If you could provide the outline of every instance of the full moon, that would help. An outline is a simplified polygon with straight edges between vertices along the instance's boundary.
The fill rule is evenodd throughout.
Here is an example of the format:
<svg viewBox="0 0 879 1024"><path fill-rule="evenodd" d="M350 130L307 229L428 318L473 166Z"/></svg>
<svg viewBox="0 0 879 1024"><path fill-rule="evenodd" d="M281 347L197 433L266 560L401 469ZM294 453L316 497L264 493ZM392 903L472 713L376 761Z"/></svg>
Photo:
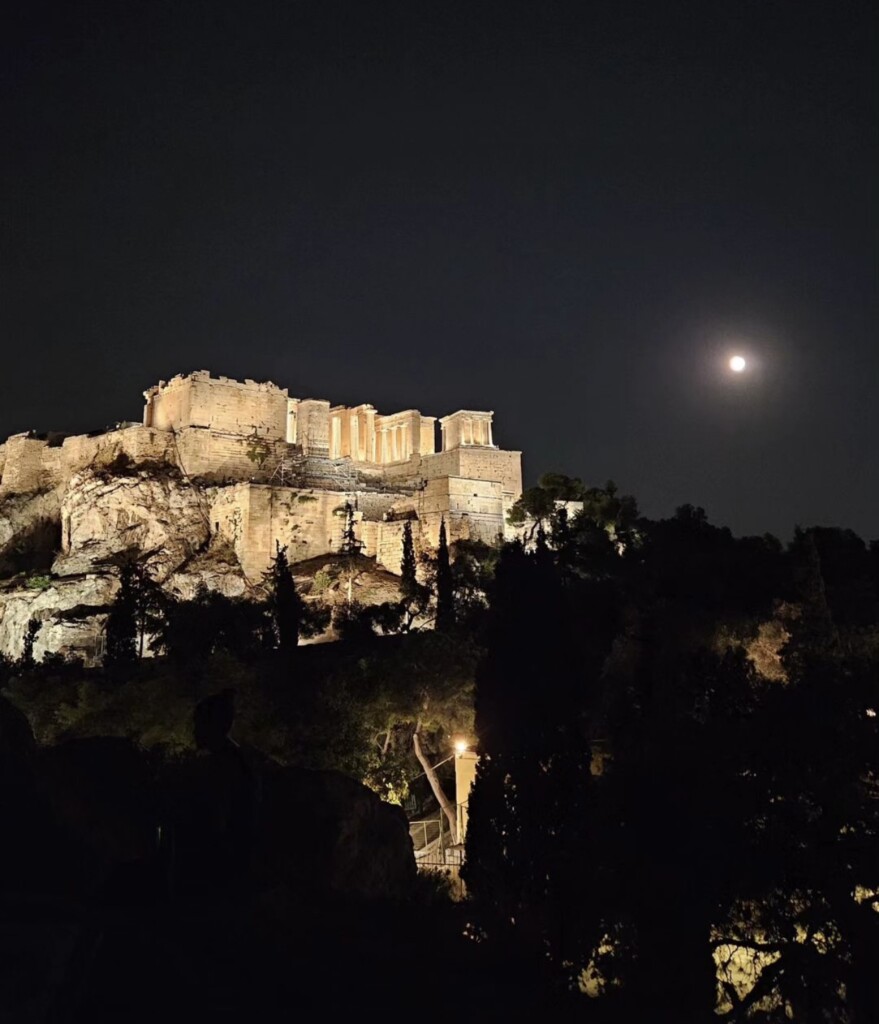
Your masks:
<svg viewBox="0 0 879 1024"><path fill-rule="evenodd" d="M729 364L730 367L734 372L739 373L743 372L746 367L746 360L741 355L735 355L730 359Z"/></svg>

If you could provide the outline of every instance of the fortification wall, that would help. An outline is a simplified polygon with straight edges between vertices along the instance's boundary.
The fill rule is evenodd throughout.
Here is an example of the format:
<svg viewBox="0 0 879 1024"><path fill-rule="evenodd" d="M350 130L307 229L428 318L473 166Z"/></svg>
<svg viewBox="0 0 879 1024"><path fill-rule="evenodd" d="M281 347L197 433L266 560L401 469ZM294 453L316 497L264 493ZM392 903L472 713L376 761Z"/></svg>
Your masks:
<svg viewBox="0 0 879 1024"><path fill-rule="evenodd" d="M357 491L356 496L356 506L363 516L364 521L378 522L383 520L385 516L395 511L415 510L415 501L412 496L401 491L373 492Z"/></svg>
<svg viewBox="0 0 879 1024"><path fill-rule="evenodd" d="M55 467L59 477L58 484L64 484L75 473L91 468L105 468L126 457L136 464L149 463L165 463L176 466L173 436L167 432L140 426L130 426L95 436L79 435L66 438L59 449L47 449L44 465L51 460L51 452L60 451L60 460Z"/></svg>
<svg viewBox="0 0 879 1024"><path fill-rule="evenodd" d="M412 526L420 544L437 544L440 521L446 520L450 540L473 538L492 542L505 532L506 514L522 491L521 454L493 447L491 413L464 410L442 419L444 451L435 453L435 420L413 409L382 416L370 405L331 408L326 400L291 398L273 383L239 382L201 371L164 382L145 392L144 424L124 427L93 436L37 438L27 434L16 434L0 447L0 494L23 494L52 490L60 500L73 475L89 469L116 470L153 463L181 469L186 476L211 490L212 531L230 540L249 576L257 581L274 554L276 541L288 546L294 562L339 551L345 518L336 511L349 500L356 506L356 529L366 552L399 572L401 515L418 515Z"/></svg>
<svg viewBox="0 0 879 1024"><path fill-rule="evenodd" d="M377 524L375 551L375 556L378 563L389 571L398 575L402 573L402 561L403 539L406 519L391 521L385 521ZM410 519L414 549L417 559L425 552L428 542L422 530L422 524L416 519Z"/></svg>
<svg viewBox="0 0 879 1024"><path fill-rule="evenodd" d="M242 436L253 435L275 440L287 440L288 408L288 393L270 382L260 383L249 380L242 382L223 377L212 378L208 371L198 371L189 375L176 377L170 382L161 384L145 393L144 425L166 430L178 430L188 427L200 427Z"/></svg>
<svg viewBox="0 0 879 1024"><path fill-rule="evenodd" d="M422 458L422 473L427 480L454 476L469 479L499 482L506 499L512 503L522 494L521 452L475 447L461 447Z"/></svg>
<svg viewBox="0 0 879 1024"><path fill-rule="evenodd" d="M427 542L434 547L438 542L440 522L445 520L449 542L465 539L479 540L485 543L495 543L505 530L505 507L501 484L497 481L487 481L456 477L444 477L429 480L420 496L419 515Z"/></svg>
<svg viewBox="0 0 879 1024"><path fill-rule="evenodd" d="M161 382L143 394L146 400L143 417L143 426L166 431L178 429L191 424L191 405L192 385L189 377L177 376L167 383Z"/></svg>
<svg viewBox="0 0 879 1024"><path fill-rule="evenodd" d="M180 463L187 475L191 477L219 483L234 480L248 480L262 473L271 472L288 453L290 447L282 440L215 432L207 429L185 428L177 434L176 445Z"/></svg>
<svg viewBox="0 0 879 1024"><path fill-rule="evenodd" d="M212 530L232 545L247 576L253 582L258 582L274 556L277 544L287 547L289 560L293 563L341 551L346 518L342 510L347 502L355 507L355 534L364 544L363 554L373 556L377 555L381 532L388 525L381 518L399 503L412 505L410 495L386 493L378 494L269 486L264 484L241 483L211 491L211 512Z"/></svg>
<svg viewBox="0 0 879 1024"><path fill-rule="evenodd" d="M59 445L23 434L10 437L4 447L5 457L0 480L0 491L7 494L24 493L63 488L74 474L88 468L100 470L117 464L120 459L128 458L133 464L154 463L175 464L172 434L139 426L132 426L93 436L79 435L68 437Z"/></svg>
<svg viewBox="0 0 879 1024"><path fill-rule="evenodd" d="M54 486L53 482L48 481L44 478L42 460L44 449L48 446L46 441L29 437L27 433L10 436L5 443L6 454L2 479L0 485L3 492L10 494L28 493Z"/></svg>

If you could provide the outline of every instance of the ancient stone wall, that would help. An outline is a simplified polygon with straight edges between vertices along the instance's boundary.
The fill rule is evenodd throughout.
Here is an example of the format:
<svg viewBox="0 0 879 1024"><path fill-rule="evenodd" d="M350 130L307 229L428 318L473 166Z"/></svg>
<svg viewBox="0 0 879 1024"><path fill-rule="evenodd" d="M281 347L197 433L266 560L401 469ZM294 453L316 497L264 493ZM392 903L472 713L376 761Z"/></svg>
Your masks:
<svg viewBox="0 0 879 1024"><path fill-rule="evenodd" d="M408 494L344 492L269 486L264 484L240 483L212 490L210 516L214 533L232 545L249 579L258 583L275 553L277 543L287 547L290 560L295 562L339 552L342 548L345 519L344 507L349 502L355 510L355 534L364 543L363 554L373 556L377 555L380 532L386 525L381 517L391 512L397 503L413 505Z"/></svg>
<svg viewBox="0 0 879 1024"><path fill-rule="evenodd" d="M270 382L260 383L249 380L242 382L223 377L212 378L207 371L198 371L185 377L178 377L145 392L144 425L164 430L178 430L188 427L200 427L236 435L264 437L273 440L287 441L288 423L288 393Z"/></svg>
<svg viewBox="0 0 879 1024"><path fill-rule="evenodd" d="M65 484L72 475L88 468L106 468L127 459L136 465L148 463L175 465L174 438L170 433L141 426L131 426L94 436L78 435L66 438L60 449L60 460L56 467L59 484ZM48 449L45 456L47 461L56 449Z"/></svg>
<svg viewBox="0 0 879 1024"><path fill-rule="evenodd" d="M402 571L403 537L407 518L411 526L413 544L417 563L424 554L436 548L436 538L431 539L422 522L413 516L377 523L375 558L378 564L396 575L400 575Z"/></svg>
<svg viewBox="0 0 879 1024"><path fill-rule="evenodd" d="M415 515L416 504L415 499L410 495L400 492L387 491L379 492L369 492L357 491L356 496L356 507L363 515L364 521L381 521L387 516L395 513Z"/></svg>
<svg viewBox="0 0 879 1024"><path fill-rule="evenodd" d="M191 424L191 406L192 382L189 377L177 376L167 383L161 382L144 393L146 401L143 416L143 426L166 431L178 429Z"/></svg>
<svg viewBox="0 0 879 1024"><path fill-rule="evenodd" d="M336 512L348 500L356 506L357 530L366 552L399 571L400 518L417 515L413 527L421 543L436 544L440 522L445 518L451 540L467 537L493 541L506 530L505 517L522 490L521 453L500 450L493 445L491 412L463 410L443 418L443 451L435 452L435 419L412 409L384 416L369 405L331 407L326 400L298 399L270 383L240 382L198 371L147 390L143 425L126 426L94 436L36 438L28 434L13 435L0 449L0 493L14 496L53 492L59 505L73 477L92 469L123 476L134 468L168 467L194 488L211 522L210 532L229 542L249 575L257 580L272 558L277 541L288 546L294 562L338 551L345 518Z"/></svg>
<svg viewBox="0 0 879 1024"><path fill-rule="evenodd" d="M185 428L176 435L176 451L180 467L191 478L218 483L239 480L245 480L270 474L287 455L289 447L284 440L217 432L207 429Z"/></svg>
<svg viewBox="0 0 879 1024"><path fill-rule="evenodd" d="M167 433L138 426L132 426L92 436L78 435L67 437L61 445L30 437L25 434L13 436L5 445L7 455L0 480L0 491L7 493L23 493L64 487L73 475L87 468L109 468L119 465L119 460L127 460L134 464L152 463L174 465L173 436Z"/></svg>
<svg viewBox="0 0 879 1024"><path fill-rule="evenodd" d="M468 539L477 540L487 543L496 543L499 536L503 536L505 527L505 508L500 482L457 477L443 477L429 480L420 496L419 513L428 542L433 546L437 545L441 520L445 520L449 541Z"/></svg>
<svg viewBox="0 0 879 1024"><path fill-rule="evenodd" d="M495 481L500 483L505 502L511 505L522 494L521 453L488 448L470 447L462 447L425 457L422 461L422 473L427 480L451 476L478 480Z"/></svg>
<svg viewBox="0 0 879 1024"><path fill-rule="evenodd" d="M2 479L0 486L4 492L11 494L27 493L54 486L44 478L42 462L43 452L47 445L47 441L32 438L26 433L8 437L5 447L6 455Z"/></svg>

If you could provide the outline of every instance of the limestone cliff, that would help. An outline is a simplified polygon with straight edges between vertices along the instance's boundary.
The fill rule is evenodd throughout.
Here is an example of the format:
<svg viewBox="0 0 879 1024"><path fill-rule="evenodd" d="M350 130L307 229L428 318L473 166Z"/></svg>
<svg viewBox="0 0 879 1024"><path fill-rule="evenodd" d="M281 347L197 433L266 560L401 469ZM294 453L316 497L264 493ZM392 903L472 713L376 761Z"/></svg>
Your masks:
<svg viewBox="0 0 879 1024"><path fill-rule="evenodd" d="M266 507L281 525L270 536L252 503L243 503L241 485L207 487L192 482L170 465L128 463L78 471L53 490L0 495L0 654L20 658L30 620L41 623L33 649L36 660L53 653L71 654L93 663L101 657L106 614L118 587L116 565L129 551L147 559L153 578L172 595L191 600L201 585L232 598L259 592L262 572L252 556L244 565L242 555L257 546L266 562L274 549L272 537L278 535L294 554L316 548L338 550L341 536L325 535L327 517L340 535L345 520L321 508L331 499L312 500L291 489L260 488L267 493ZM342 599L338 571L330 554L298 563L294 570L303 595L333 605ZM394 575L377 567L374 558L359 558L352 596L365 605L395 599L399 592ZM402 523L388 523L388 535L393 541L401 531ZM388 545L388 559L399 558L399 540ZM242 543L246 526L259 541L258 545ZM357 527L365 528L360 511Z"/></svg>
<svg viewBox="0 0 879 1024"><path fill-rule="evenodd" d="M29 621L35 619L42 623L34 645L34 657L38 660L51 653L71 653L91 661L99 652L107 606L112 600L118 586L115 576L107 571L53 579L49 577L21 577L0 583L0 653L14 659L21 656Z"/></svg>
<svg viewBox="0 0 879 1024"><path fill-rule="evenodd" d="M92 570L97 565L109 565L124 552L135 549L148 558L155 579L160 583L195 555L207 547L210 537L210 520L203 498L198 489L182 481L178 474L167 471L157 474L143 470L131 475L110 475L85 472L72 476L61 503L61 552L52 565L54 575L71 576Z"/></svg>
<svg viewBox="0 0 879 1024"><path fill-rule="evenodd" d="M56 489L28 494L15 494L0 498L0 579L10 577L21 572L31 573L44 571L50 568L60 544L60 494Z"/></svg>
<svg viewBox="0 0 879 1024"><path fill-rule="evenodd" d="M48 653L69 653L92 660L99 656L106 612L118 586L114 565L126 552L137 551L148 559L154 578L177 596L191 597L200 583L231 596L244 593L246 583L235 553L220 543L213 544L206 495L167 466L122 471L88 470L74 474L63 487L49 492L0 497L0 652L15 659L20 656L30 619L41 622L33 650L38 661Z"/></svg>

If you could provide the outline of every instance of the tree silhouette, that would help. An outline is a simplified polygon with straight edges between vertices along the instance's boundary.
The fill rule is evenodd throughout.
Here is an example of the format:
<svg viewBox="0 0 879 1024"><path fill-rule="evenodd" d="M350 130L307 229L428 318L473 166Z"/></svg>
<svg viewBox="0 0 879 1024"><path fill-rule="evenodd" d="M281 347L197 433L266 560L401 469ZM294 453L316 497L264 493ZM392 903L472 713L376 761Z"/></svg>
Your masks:
<svg viewBox="0 0 879 1024"><path fill-rule="evenodd" d="M292 658L298 645L303 614L303 607L287 557L287 549L276 542L276 553L268 570L264 575L265 586L268 593L268 609L273 623L276 645L281 654L288 659Z"/></svg>
<svg viewBox="0 0 879 1024"><path fill-rule="evenodd" d="M130 552L117 563L119 586L108 615L106 629L106 661L111 664L131 663L144 657L147 636L159 630L162 616L163 599L161 589L152 578L145 556L135 552Z"/></svg>
<svg viewBox="0 0 879 1024"><path fill-rule="evenodd" d="M404 524L402 538L401 575L401 591L404 598L413 598L418 592L419 587L416 575L416 561L411 522L408 518Z"/></svg>
<svg viewBox="0 0 879 1024"><path fill-rule="evenodd" d="M35 663L33 653L34 645L38 634L42 625L41 621L33 617L29 619L23 642L22 653L18 663L22 668L27 669L33 668Z"/></svg>
<svg viewBox="0 0 879 1024"><path fill-rule="evenodd" d="M738 539L709 523L703 510L685 505L670 520L629 524L631 544L615 545L596 511L574 517L564 545L540 540L530 552L508 545L500 559L489 610L487 652L477 674L476 723L481 759L471 800L465 871L475 913L492 935L504 936L556 968L560 985L574 984L603 997L593 1005L596 1019L710 1019L714 1010L726 1019L873 1021L879 1014L870 950L879 940L879 916L870 907L879 889L879 798L879 641L874 554L845 531L799 531L788 553L771 537ZM749 653L749 641L782 603L785 615L783 672L761 677Z"/></svg>
<svg viewBox="0 0 879 1024"><path fill-rule="evenodd" d="M443 517L440 524L436 564L436 629L442 631L447 630L455 624L454 581L450 561L450 556L447 538L445 521Z"/></svg>

